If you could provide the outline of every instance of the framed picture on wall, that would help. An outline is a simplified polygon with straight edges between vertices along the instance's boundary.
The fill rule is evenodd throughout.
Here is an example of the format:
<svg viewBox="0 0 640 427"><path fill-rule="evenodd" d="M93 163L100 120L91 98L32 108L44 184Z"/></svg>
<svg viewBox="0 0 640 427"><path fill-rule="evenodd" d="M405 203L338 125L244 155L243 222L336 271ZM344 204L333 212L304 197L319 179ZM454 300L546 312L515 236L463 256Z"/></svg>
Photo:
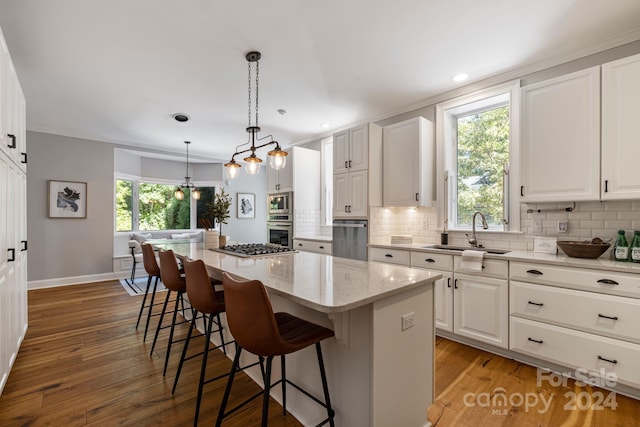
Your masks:
<svg viewBox="0 0 640 427"><path fill-rule="evenodd" d="M48 184L49 218L87 218L87 182L81 182L61 181L49 180Z"/></svg>
<svg viewBox="0 0 640 427"><path fill-rule="evenodd" d="M237 218L242 219L255 218L255 194L251 193L237 193Z"/></svg>

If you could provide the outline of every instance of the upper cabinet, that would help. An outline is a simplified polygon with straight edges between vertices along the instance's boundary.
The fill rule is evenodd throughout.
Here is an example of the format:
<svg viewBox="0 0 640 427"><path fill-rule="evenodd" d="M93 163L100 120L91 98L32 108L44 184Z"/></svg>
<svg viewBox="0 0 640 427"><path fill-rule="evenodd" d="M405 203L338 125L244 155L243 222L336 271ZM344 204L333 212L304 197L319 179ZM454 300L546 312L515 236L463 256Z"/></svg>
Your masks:
<svg viewBox="0 0 640 427"><path fill-rule="evenodd" d="M26 171L27 157L26 149L25 100L21 87L6 44L3 38L0 36L0 148L19 166L22 171Z"/></svg>
<svg viewBox="0 0 640 427"><path fill-rule="evenodd" d="M521 167L521 201L526 202L544 202L598 200L600 196L600 67L595 67L528 86L521 89L522 111L522 130L520 163Z"/></svg>
<svg viewBox="0 0 640 427"><path fill-rule="evenodd" d="M383 127L383 206L431 206L433 202L434 172L434 144L433 123L423 117L417 117L406 121Z"/></svg>
<svg viewBox="0 0 640 427"><path fill-rule="evenodd" d="M294 209L300 210L307 209L317 210L320 209L320 195L321 163L320 152L313 150L300 147L292 147L288 152L286 168L279 170L275 170L267 165L267 193L274 193L294 191Z"/></svg>
<svg viewBox="0 0 640 427"><path fill-rule="evenodd" d="M638 161L640 157L640 120L638 116L638 103L640 99L640 54L605 64L602 68L602 200L623 199L640 199L640 167Z"/></svg>
<svg viewBox="0 0 640 427"><path fill-rule="evenodd" d="M380 206L382 202L382 127L371 123L334 134L333 139L333 158L334 162L333 177L333 218L368 218L368 206Z"/></svg>

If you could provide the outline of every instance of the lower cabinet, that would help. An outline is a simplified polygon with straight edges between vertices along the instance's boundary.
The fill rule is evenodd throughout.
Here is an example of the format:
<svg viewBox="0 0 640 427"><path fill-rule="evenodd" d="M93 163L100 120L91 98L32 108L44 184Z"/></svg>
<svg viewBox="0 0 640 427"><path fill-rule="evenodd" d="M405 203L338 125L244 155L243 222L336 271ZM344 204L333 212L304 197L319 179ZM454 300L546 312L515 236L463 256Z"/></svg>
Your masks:
<svg viewBox="0 0 640 427"><path fill-rule="evenodd" d="M327 255L332 255L332 242L317 240L295 239L294 237L293 242L293 249L310 252L326 254Z"/></svg>

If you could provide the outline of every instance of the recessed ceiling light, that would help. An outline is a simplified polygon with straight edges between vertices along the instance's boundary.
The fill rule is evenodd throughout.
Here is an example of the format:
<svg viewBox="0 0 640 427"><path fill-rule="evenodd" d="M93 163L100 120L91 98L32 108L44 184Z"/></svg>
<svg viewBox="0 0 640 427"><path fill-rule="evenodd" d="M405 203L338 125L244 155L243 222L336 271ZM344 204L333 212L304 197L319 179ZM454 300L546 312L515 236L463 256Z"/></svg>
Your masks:
<svg viewBox="0 0 640 427"><path fill-rule="evenodd" d="M278 109L277 111L280 115L285 116L287 114L287 110L283 109Z"/></svg>
<svg viewBox="0 0 640 427"><path fill-rule="evenodd" d="M324 123L320 126L325 129L330 128L331 125L328 123Z"/></svg>
<svg viewBox="0 0 640 427"><path fill-rule="evenodd" d="M466 80L470 76L466 73L458 73L460 74L457 74L451 79L456 82L461 82Z"/></svg>
<svg viewBox="0 0 640 427"><path fill-rule="evenodd" d="M183 113L176 113L171 116L177 121L180 122L186 122L189 120L189 116Z"/></svg>

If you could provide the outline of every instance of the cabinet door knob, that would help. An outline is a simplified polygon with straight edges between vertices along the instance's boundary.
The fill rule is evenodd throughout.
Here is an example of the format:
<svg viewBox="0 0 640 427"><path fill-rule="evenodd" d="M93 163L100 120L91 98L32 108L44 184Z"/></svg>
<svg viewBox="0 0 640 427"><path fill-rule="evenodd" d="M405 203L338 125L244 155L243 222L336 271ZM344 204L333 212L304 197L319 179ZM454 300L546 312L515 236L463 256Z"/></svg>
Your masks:
<svg viewBox="0 0 640 427"><path fill-rule="evenodd" d="M521 196L524 196L524 186L521 186L520 191Z"/></svg>
<svg viewBox="0 0 640 427"><path fill-rule="evenodd" d="M451 288L451 278L447 278L447 287L450 288Z"/></svg>
<svg viewBox="0 0 640 427"><path fill-rule="evenodd" d="M10 255L7 260L9 262L14 262L15 260L15 249L13 248L9 248L8 251L10 254Z"/></svg>
<svg viewBox="0 0 640 427"><path fill-rule="evenodd" d="M319 249L324 249L324 246L319 246Z"/></svg>
<svg viewBox="0 0 640 427"><path fill-rule="evenodd" d="M11 138L12 143L7 145L9 149L10 148L15 149L16 147L16 136L12 134L7 134L10 140Z"/></svg>
<svg viewBox="0 0 640 427"><path fill-rule="evenodd" d="M348 162L348 167L351 168L352 166L352 162L350 159Z"/></svg>
<svg viewBox="0 0 640 427"><path fill-rule="evenodd" d="M598 283L613 285L619 285L619 283L613 280L609 279L601 279L596 282Z"/></svg>
<svg viewBox="0 0 640 427"><path fill-rule="evenodd" d="M347 205L345 205L344 210L345 213L348 213L347 209Z"/></svg>
<svg viewBox="0 0 640 427"><path fill-rule="evenodd" d="M454 289L458 289L458 284L457 286L458 280L459 279L454 279Z"/></svg>
<svg viewBox="0 0 640 427"><path fill-rule="evenodd" d="M605 186L604 191L605 193L608 192L608 180L605 180L604 182Z"/></svg>
<svg viewBox="0 0 640 427"><path fill-rule="evenodd" d="M22 156L21 163L26 164L27 162L27 154L26 152L22 152L21 155Z"/></svg>
<svg viewBox="0 0 640 427"><path fill-rule="evenodd" d="M344 165L345 169L349 167L348 165L348 161L345 161L345 167Z"/></svg>
<svg viewBox="0 0 640 427"><path fill-rule="evenodd" d="M27 240L22 240L24 241L21 241L22 246L21 251L27 251L28 246L27 245Z"/></svg>
<svg viewBox="0 0 640 427"><path fill-rule="evenodd" d="M415 193L415 200L418 201L419 201L419 193Z"/></svg>
<svg viewBox="0 0 640 427"><path fill-rule="evenodd" d="M543 275L543 273L538 270L532 269L531 270L527 270L527 274L528 273L536 275Z"/></svg>
<svg viewBox="0 0 640 427"><path fill-rule="evenodd" d="M540 344L544 343L543 342L543 340L537 340L530 337L528 337L528 341L534 342Z"/></svg>
<svg viewBox="0 0 640 427"><path fill-rule="evenodd" d="M301 247L303 246L302 243L298 243L298 246Z"/></svg>

